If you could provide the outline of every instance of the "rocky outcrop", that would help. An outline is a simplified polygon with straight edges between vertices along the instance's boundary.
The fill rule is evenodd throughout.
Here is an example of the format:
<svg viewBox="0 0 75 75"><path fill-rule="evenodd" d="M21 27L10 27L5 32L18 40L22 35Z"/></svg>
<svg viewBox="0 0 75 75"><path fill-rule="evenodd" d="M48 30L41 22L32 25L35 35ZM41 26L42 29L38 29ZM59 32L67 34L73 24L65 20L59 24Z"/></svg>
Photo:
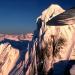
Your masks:
<svg viewBox="0 0 75 75"><path fill-rule="evenodd" d="M41 17L40 15L37 19L37 28L34 32L34 36L32 33L24 35L25 34L17 35L10 35L0 34L0 75L69 75L69 74L73 75L75 74L74 69L75 71L75 38L74 40L75 34L75 10L74 8L67 10L65 10L58 5L54 4L53 4L50 6L42 12Z"/></svg>
<svg viewBox="0 0 75 75"><path fill-rule="evenodd" d="M38 39L38 46L39 50L38 48L39 51L38 56L41 64L42 61L42 69L41 73L42 72L46 75L52 70L49 70L53 68L54 72L53 70L53 75L60 75L60 74L64 75L64 71L68 63L68 61L73 60L75 60L75 42L74 38L75 32L75 10L74 8L69 10L66 10L66 11L59 6L55 4L56 5L52 5L44 11L43 12L41 16L39 18L38 16L37 23L38 27L37 25Z"/></svg>
<svg viewBox="0 0 75 75"><path fill-rule="evenodd" d="M26 71L25 66L25 62L27 57L27 53L31 52L30 51L31 46L30 45L32 44L31 39L32 41L33 34L30 33L25 35L23 34L19 35L9 34L0 34L0 75L25 75L25 69Z"/></svg>
<svg viewBox="0 0 75 75"><path fill-rule="evenodd" d="M68 75L69 72L71 73L71 71L72 73L74 68L72 68L71 67L73 65L71 65L72 61L70 60L75 60L74 47L74 37L73 35L75 34L74 31L75 29L74 20L72 17L69 21L68 19L69 19L68 15L67 17L63 17L64 14L65 16L66 11L59 6L55 4L56 5L52 5L47 9L43 12L41 16L37 18L37 28L34 32L34 35L32 40L32 44L30 48L30 51L27 51L25 55L25 75ZM29 50L29 46L30 46L29 44L27 49ZM69 71L70 68L72 69ZM74 62L73 64L75 64Z"/></svg>
<svg viewBox="0 0 75 75"><path fill-rule="evenodd" d="M14 48L9 44L7 43L3 43L5 44L1 44L0 47L0 75L8 75L11 70L12 70L16 63L19 57L19 50L18 50Z"/></svg>

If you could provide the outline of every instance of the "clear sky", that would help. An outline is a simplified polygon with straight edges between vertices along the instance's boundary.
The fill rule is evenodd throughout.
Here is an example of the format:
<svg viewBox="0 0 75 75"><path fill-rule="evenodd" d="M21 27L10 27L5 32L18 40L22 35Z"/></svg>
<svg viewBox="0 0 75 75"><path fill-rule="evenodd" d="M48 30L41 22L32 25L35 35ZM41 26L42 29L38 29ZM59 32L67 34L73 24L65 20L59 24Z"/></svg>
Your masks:
<svg viewBox="0 0 75 75"><path fill-rule="evenodd" d="M58 4L64 8L66 9L71 7L75 5L75 0L0 0L0 33L22 33L33 32L35 30L36 26L36 18L40 15L42 11L48 7L49 5L54 3Z"/></svg>

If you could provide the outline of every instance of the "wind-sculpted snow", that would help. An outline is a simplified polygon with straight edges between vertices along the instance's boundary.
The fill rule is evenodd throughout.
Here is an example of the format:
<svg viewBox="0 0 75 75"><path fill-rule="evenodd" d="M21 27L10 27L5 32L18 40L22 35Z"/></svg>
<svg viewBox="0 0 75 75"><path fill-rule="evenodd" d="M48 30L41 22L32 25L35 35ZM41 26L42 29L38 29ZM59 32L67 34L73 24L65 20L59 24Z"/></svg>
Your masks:
<svg viewBox="0 0 75 75"><path fill-rule="evenodd" d="M0 75L75 75L75 42L75 10L74 8L68 9L70 10L65 10L58 5L54 4L53 4L50 6L42 12L42 13L37 19L37 27L33 35L32 33L24 35L25 34L17 35L10 35L0 34Z"/></svg>
<svg viewBox="0 0 75 75"><path fill-rule="evenodd" d="M39 54L38 52L38 57L40 61L39 63L43 62L42 63L41 65L42 65L41 71L40 69L39 74L40 75L43 73L43 75L48 75L48 72L49 74L52 69L53 74L51 75L64 75L64 73L66 73L67 71L65 72L66 69L66 67L68 71L68 68L67 67L69 62L69 61L73 60L74 63L75 57L75 38L74 40L75 34L75 8L70 8L72 9L66 10L62 9L61 7L55 4L56 5L52 5L44 11L43 11L41 16L38 17L37 22L38 39L38 48L39 48L38 50ZM40 64L39 67L41 67Z"/></svg>

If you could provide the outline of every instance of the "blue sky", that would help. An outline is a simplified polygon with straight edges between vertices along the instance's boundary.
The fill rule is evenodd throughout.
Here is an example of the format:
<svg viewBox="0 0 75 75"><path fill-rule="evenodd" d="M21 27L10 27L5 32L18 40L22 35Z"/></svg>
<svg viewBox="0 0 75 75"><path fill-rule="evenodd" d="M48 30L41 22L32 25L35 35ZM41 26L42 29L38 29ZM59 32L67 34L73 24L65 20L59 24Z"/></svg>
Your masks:
<svg viewBox="0 0 75 75"><path fill-rule="evenodd" d="M64 8L67 9L75 5L75 0L0 0L0 33L16 33L17 34L22 33L33 32L35 30L36 26L36 18L40 15L42 11L48 7L49 5L54 3L58 4Z"/></svg>

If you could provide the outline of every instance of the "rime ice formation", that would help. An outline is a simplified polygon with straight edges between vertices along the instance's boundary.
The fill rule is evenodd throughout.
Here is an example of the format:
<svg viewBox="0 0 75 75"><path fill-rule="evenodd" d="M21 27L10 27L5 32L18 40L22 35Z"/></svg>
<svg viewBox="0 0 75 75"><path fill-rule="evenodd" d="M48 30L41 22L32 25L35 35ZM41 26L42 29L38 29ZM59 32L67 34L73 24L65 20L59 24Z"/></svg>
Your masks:
<svg viewBox="0 0 75 75"><path fill-rule="evenodd" d="M75 42L75 10L74 8L68 9L70 10L65 10L58 5L57 4L53 4L48 7L48 8L43 11L41 15L37 18L37 27L33 35L32 33L24 35L25 34L19 35L10 35L0 34L0 75L70 75L75 75Z"/></svg>
<svg viewBox="0 0 75 75"><path fill-rule="evenodd" d="M75 36L75 10L74 8L69 10L65 10L63 9L59 6L55 4L56 5L52 5L48 8L43 11L41 17L40 15L37 19L38 30L37 28L38 34L39 39L38 37L39 52L38 55L40 62L43 62L42 66L43 64L42 71L43 71L45 75L47 75L51 68L53 67L54 69L53 75L60 75L62 72L62 75L63 75L65 68L70 60L75 60L75 41L74 36L75 38L74 34ZM56 64L57 64L62 61L63 63L57 66ZM61 68L59 67L63 67L63 69L59 69ZM43 59L40 59L40 55L41 57ZM60 70L60 73L59 71Z"/></svg>

